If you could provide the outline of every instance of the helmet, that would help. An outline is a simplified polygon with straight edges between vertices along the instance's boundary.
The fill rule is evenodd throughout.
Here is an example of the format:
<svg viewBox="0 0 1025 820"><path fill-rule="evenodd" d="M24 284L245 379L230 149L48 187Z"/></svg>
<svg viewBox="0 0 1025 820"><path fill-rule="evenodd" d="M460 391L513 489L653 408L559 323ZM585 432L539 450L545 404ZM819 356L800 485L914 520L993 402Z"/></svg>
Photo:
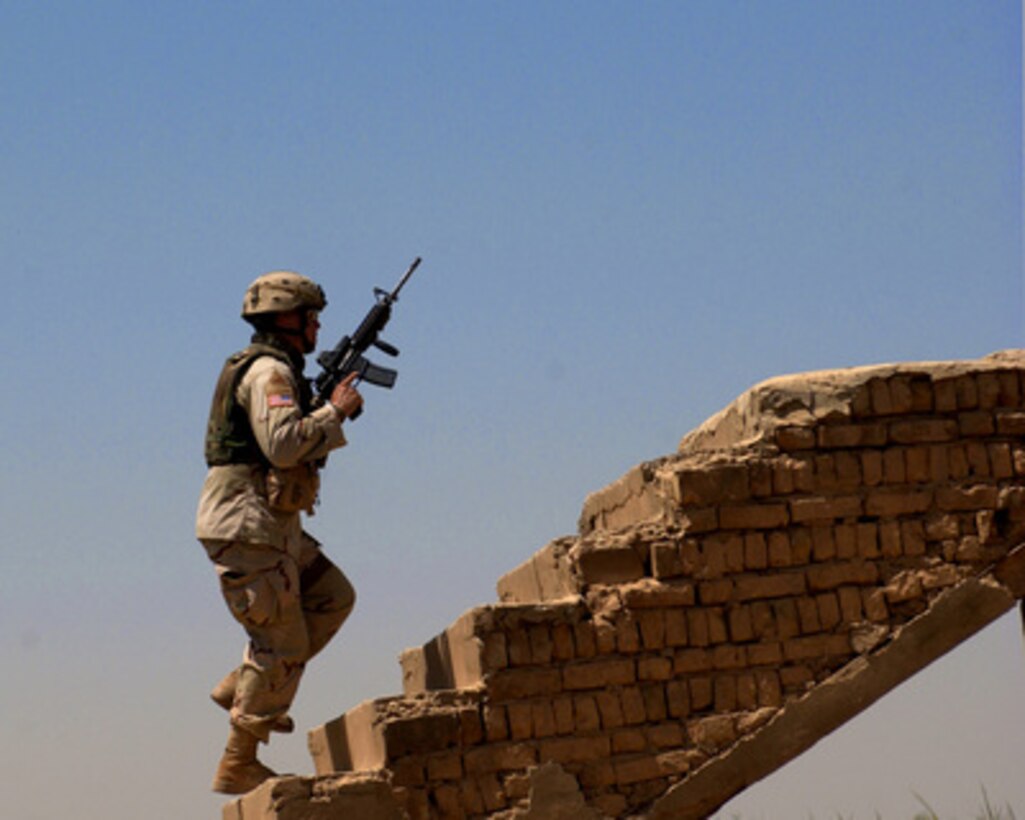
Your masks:
<svg viewBox="0 0 1025 820"><path fill-rule="evenodd" d="M322 310L328 302L321 287L310 279L293 271L275 271L259 276L246 291L241 316L246 319L265 314L284 312L299 308Z"/></svg>

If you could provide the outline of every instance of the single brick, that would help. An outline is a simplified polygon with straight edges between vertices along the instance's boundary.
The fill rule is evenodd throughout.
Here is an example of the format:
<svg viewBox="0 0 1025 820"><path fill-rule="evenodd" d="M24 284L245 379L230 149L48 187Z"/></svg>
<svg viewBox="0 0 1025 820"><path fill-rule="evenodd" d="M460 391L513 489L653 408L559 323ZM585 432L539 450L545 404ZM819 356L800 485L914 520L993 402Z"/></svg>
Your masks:
<svg viewBox="0 0 1025 820"><path fill-rule="evenodd" d="M852 561L836 564L810 567L807 571L808 587L813 592L832 590L845 584L864 585L875 583L878 579L878 570L875 564L863 561Z"/></svg>
<svg viewBox="0 0 1025 820"><path fill-rule="evenodd" d="M745 534L744 541L744 568L750 570L757 570L766 569L768 565L768 548L766 538L764 534L760 532Z"/></svg>
<svg viewBox="0 0 1025 820"><path fill-rule="evenodd" d="M690 713L690 705L689 690L685 681L677 680L673 680L666 683L666 691L667 709L670 716L677 719L685 717Z"/></svg>
<svg viewBox="0 0 1025 820"><path fill-rule="evenodd" d="M718 676L714 681L714 708L716 712L731 712L736 710L737 706L737 702L736 679L732 676Z"/></svg>
<svg viewBox="0 0 1025 820"><path fill-rule="evenodd" d="M505 706L490 704L483 707L483 713L485 737L489 744L509 739L510 734L507 717L507 710Z"/></svg>
<svg viewBox="0 0 1025 820"><path fill-rule="evenodd" d="M680 650L674 654L674 674L678 676L708 671L712 668L711 651L701 648Z"/></svg>
<svg viewBox="0 0 1025 820"><path fill-rule="evenodd" d="M685 646L688 642L687 620L686 613L683 609L670 609L665 612L665 622L666 626L665 637L665 642L667 646L672 647Z"/></svg>
<svg viewBox="0 0 1025 820"><path fill-rule="evenodd" d="M843 623L850 624L858 622L862 619L863 612L862 605L862 591L858 587L848 586L838 588L838 597L841 616Z"/></svg>
<svg viewBox="0 0 1025 820"><path fill-rule="evenodd" d="M932 503L933 497L931 491L922 489L910 491L902 488L885 488L870 491L865 503L865 511L867 515L875 517L920 514L928 510Z"/></svg>
<svg viewBox="0 0 1025 820"><path fill-rule="evenodd" d="M965 447L958 445L952 445L947 449L948 465L948 470L950 478L958 480L968 477L970 473L970 466L966 454Z"/></svg>
<svg viewBox="0 0 1025 820"><path fill-rule="evenodd" d="M903 551L900 526L900 522L896 520L888 520L880 523L879 527L880 537L880 551L882 556L888 558L896 558L901 556Z"/></svg>
<svg viewBox="0 0 1025 820"><path fill-rule="evenodd" d="M949 419L916 419L896 421L890 424L888 433L890 441L901 444L939 443L953 441L958 437L958 425L956 421Z"/></svg>
<svg viewBox="0 0 1025 820"><path fill-rule="evenodd" d="M831 593L823 593L816 596L815 600L817 605L819 621L823 630L831 630L841 622L841 613L838 595Z"/></svg>
<svg viewBox="0 0 1025 820"><path fill-rule="evenodd" d="M1013 371L999 371L997 375L999 382L999 405L1003 407L1016 407L1021 405L1022 399L1019 384L1018 374Z"/></svg>
<svg viewBox="0 0 1025 820"><path fill-rule="evenodd" d="M996 416L996 428L999 435L1006 436L1012 436L1016 437L1025 436L1025 412L1019 411L999 411Z"/></svg>
<svg viewBox="0 0 1025 820"><path fill-rule="evenodd" d="M857 551L858 557L865 559L873 559L879 557L878 526L875 522L862 522L857 525Z"/></svg>
<svg viewBox="0 0 1025 820"><path fill-rule="evenodd" d="M647 719L644 697L640 689L636 687L628 687L620 690L620 695L625 723L628 725L637 725L645 723Z"/></svg>
<svg viewBox="0 0 1025 820"><path fill-rule="evenodd" d="M790 563L794 566L802 566L808 564L811 559L813 544L812 536L810 530L806 528L799 528L794 530L790 534Z"/></svg>
<svg viewBox="0 0 1025 820"><path fill-rule="evenodd" d="M801 661L848 655L852 652L849 639L846 635L824 634L795 638L785 642L783 646L784 656L788 661Z"/></svg>
<svg viewBox="0 0 1025 820"><path fill-rule="evenodd" d="M833 533L836 546L836 554L839 559L848 560L858 556L857 524L842 524L837 526L833 529Z"/></svg>
<svg viewBox="0 0 1025 820"><path fill-rule="evenodd" d="M753 634L759 639L771 639L777 636L775 617L772 608L768 602L764 601L756 601L751 604L750 608Z"/></svg>
<svg viewBox="0 0 1025 820"><path fill-rule="evenodd" d="M552 656L555 660L562 661L572 660L575 656L575 649L573 637L573 630L571 625L567 623L560 623L552 626L551 632L552 638Z"/></svg>
<svg viewBox="0 0 1025 820"><path fill-rule="evenodd" d="M500 743L481 746L464 751L463 760L464 767L468 773L481 773L522 770L537 763L537 752L532 744L524 743Z"/></svg>
<svg viewBox="0 0 1025 820"><path fill-rule="evenodd" d="M660 579L681 576L684 572L683 565L681 560L679 546L671 542L656 542L650 547L652 571L653 576Z"/></svg>
<svg viewBox="0 0 1025 820"><path fill-rule="evenodd" d="M778 673L773 670L759 669L754 671L759 705L765 707L777 707L782 705L782 689Z"/></svg>
<svg viewBox="0 0 1025 820"><path fill-rule="evenodd" d="M783 640L800 634L800 627L796 605L793 599L784 599L773 603L773 610L776 620L778 637Z"/></svg>
<svg viewBox="0 0 1025 820"><path fill-rule="evenodd" d="M873 623L884 623L890 620L890 611L887 605L885 590L877 587L870 589L863 589L861 595L861 600L865 610L865 617Z"/></svg>
<svg viewBox="0 0 1025 820"><path fill-rule="evenodd" d="M905 448L901 447L892 447L882 451L883 463L883 483L892 485L895 484L903 484L907 481L905 458Z"/></svg>
<svg viewBox="0 0 1025 820"><path fill-rule="evenodd" d="M910 557L915 557L924 555L926 551L926 542L923 523L919 520L906 520L901 522L901 541L903 554Z"/></svg>
<svg viewBox="0 0 1025 820"><path fill-rule="evenodd" d="M995 407L1000 403L1001 395L1001 387L999 378L997 373L991 372L984 372L977 375L977 390L979 407L983 409L991 409Z"/></svg>
<svg viewBox="0 0 1025 820"><path fill-rule="evenodd" d="M631 654L639 651L641 647L641 638L636 618L631 610L624 610L617 614L615 622L616 650L622 654Z"/></svg>
<svg viewBox="0 0 1025 820"><path fill-rule="evenodd" d="M1011 445L1007 443L994 443L988 445L988 453L993 477L997 479L1005 479L1013 477L1015 473Z"/></svg>
<svg viewBox="0 0 1025 820"><path fill-rule="evenodd" d="M728 635L724 610L720 607L712 607L707 610L709 641L712 644L724 643L728 638Z"/></svg>
<svg viewBox="0 0 1025 820"><path fill-rule="evenodd" d="M506 644L509 664L513 666L526 666L531 664L531 650L529 636L525 630L519 629L514 629L506 633Z"/></svg>
<svg viewBox="0 0 1025 820"><path fill-rule="evenodd" d="M935 408L936 412L951 412L957 409L957 392L953 378L934 382Z"/></svg>
<svg viewBox="0 0 1025 820"><path fill-rule="evenodd" d="M956 511L963 511L996 508L998 499L998 490L994 485L978 484L970 487L942 487L937 489L936 494L937 505L941 510Z"/></svg>
<svg viewBox="0 0 1025 820"><path fill-rule="evenodd" d="M678 499L682 505L699 507L715 505L725 501L743 501L750 498L750 490L748 472L745 465L733 464L725 464L702 469L688 470L681 470L677 473Z"/></svg>
<svg viewBox="0 0 1025 820"><path fill-rule="evenodd" d="M667 715L664 687L661 683L650 683L641 687L641 692L645 707L645 714L647 722L658 722L666 719Z"/></svg>
<svg viewBox="0 0 1025 820"><path fill-rule="evenodd" d="M773 568L780 568L790 566L791 562L791 548L789 536L785 531L774 531L769 533L768 538L768 559L769 565ZM1023 452L1023 473L1025 473L1025 452Z"/></svg>
<svg viewBox="0 0 1025 820"><path fill-rule="evenodd" d="M883 482L883 461L882 452L878 450L865 450L859 454L861 463L862 481L867 486L876 486Z"/></svg>
<svg viewBox="0 0 1025 820"><path fill-rule="evenodd" d="M575 730L575 717L574 698L570 696L560 696L553 701L553 710L555 718L556 728L557 733L561 735L572 734Z"/></svg>
<svg viewBox="0 0 1025 820"><path fill-rule="evenodd" d="M892 413L909 413L915 409L914 400L914 395L911 388L911 377L906 375L896 375L887 380L887 384L890 394Z"/></svg>
<svg viewBox="0 0 1025 820"><path fill-rule="evenodd" d="M562 737L543 740L539 742L538 749L541 759L554 761L561 764L572 764L604 759L609 757L611 753L611 741L606 735L583 737Z"/></svg>
<svg viewBox="0 0 1025 820"><path fill-rule="evenodd" d="M573 624L573 631L575 651L576 658L585 659L594 657L597 653L596 638L593 623L589 621L584 621Z"/></svg>
<svg viewBox="0 0 1025 820"><path fill-rule="evenodd" d="M706 613L703 609L695 608L687 610L687 630L689 638L689 645L696 647L703 647L709 644L708 618Z"/></svg>
<svg viewBox="0 0 1025 820"><path fill-rule="evenodd" d="M741 602L750 600L776 598L803 594L805 587L805 575L800 572L786 572L769 575L759 576L742 576L736 580L736 599Z"/></svg>
<svg viewBox="0 0 1025 820"><path fill-rule="evenodd" d="M647 739L645 734L640 728L627 728L613 733L611 737L611 746L613 754L620 754L644 751L647 747Z"/></svg>
<svg viewBox="0 0 1025 820"><path fill-rule="evenodd" d="M834 455L838 487L842 490L850 491L858 489L862 482L862 472L859 454L855 452L839 451Z"/></svg>
<svg viewBox="0 0 1025 820"><path fill-rule="evenodd" d="M794 523L803 523L857 517L862 514L862 504L860 496L854 495L828 497L820 496L793 499L789 502L791 518Z"/></svg>
<svg viewBox="0 0 1025 820"><path fill-rule="evenodd" d="M950 469L948 453L948 448L942 445L933 445L929 447L929 477L932 482L944 482L950 477Z"/></svg>
<svg viewBox="0 0 1025 820"><path fill-rule="evenodd" d="M881 446L886 443L886 428L884 424L878 423L862 423L858 424L845 424L823 425L818 428L818 446L822 448L851 448Z"/></svg>
<svg viewBox="0 0 1025 820"><path fill-rule="evenodd" d="M513 702L508 704L507 708L510 736L513 741L531 739L533 732L533 723L532 710L530 702Z"/></svg>
<svg viewBox="0 0 1025 820"><path fill-rule="evenodd" d="M776 444L782 451L796 451L813 449L816 445L816 435L813 428L789 426L779 428L776 432Z"/></svg>
<svg viewBox="0 0 1025 820"><path fill-rule="evenodd" d="M634 660L627 658L611 658L571 663L562 668L561 681L566 690L575 690L598 689L612 686L632 684L636 679ZM553 671L558 675L559 669L544 671Z"/></svg>
<svg viewBox="0 0 1025 820"><path fill-rule="evenodd" d="M752 644L746 647L747 662L751 666L777 666L783 661L781 644L777 642L769 642L767 643Z"/></svg>
<svg viewBox="0 0 1025 820"><path fill-rule="evenodd" d="M755 636L751 608L748 606L734 606L729 609L728 614L729 629L730 639L735 642L744 642L753 640Z"/></svg>
<svg viewBox="0 0 1025 820"><path fill-rule="evenodd" d="M665 647L666 623L665 610L641 610L636 615L640 631L643 648L647 650L657 650Z"/></svg>
<svg viewBox="0 0 1025 820"><path fill-rule="evenodd" d="M712 653L712 663L714 668L719 670L743 668L746 664L746 653L744 647L725 644L715 647Z"/></svg>
<svg viewBox="0 0 1025 820"><path fill-rule="evenodd" d="M528 631L528 637L530 642L531 654L531 662L536 665L546 665L551 662L553 649L551 635L547 626L543 624L535 624L530 627Z"/></svg>
<svg viewBox="0 0 1025 820"><path fill-rule="evenodd" d="M834 559L837 555L837 551L833 528L825 525L812 526L813 557L815 561L820 562Z"/></svg>
<svg viewBox="0 0 1025 820"><path fill-rule="evenodd" d="M770 529L786 525L788 521L788 511L786 503L765 503L728 506L722 506L719 511L720 525L723 529Z"/></svg>
<svg viewBox="0 0 1025 820"><path fill-rule="evenodd" d="M992 413L984 411L967 411L959 414L957 420L960 436L988 436L993 434L996 429L994 417Z"/></svg>
<svg viewBox="0 0 1025 820"><path fill-rule="evenodd" d="M833 494L839 490L839 481L836 469L836 463L834 455L830 453L819 453L814 456L815 472L815 492Z"/></svg>
<svg viewBox="0 0 1025 820"><path fill-rule="evenodd" d="M692 711L700 711L709 708L713 702L713 695L712 682L710 678L691 678L689 681L689 690L690 702Z"/></svg>
<svg viewBox="0 0 1025 820"><path fill-rule="evenodd" d="M799 598L796 602L801 631L805 635L817 633L822 631L817 604L814 598Z"/></svg>
<svg viewBox="0 0 1025 820"><path fill-rule="evenodd" d="M987 477L991 475L991 469L989 461L988 449L982 442L970 442L965 445L964 449L969 465L971 475L979 477Z"/></svg>
<svg viewBox="0 0 1025 820"><path fill-rule="evenodd" d="M954 381L957 398L957 405L959 409L973 409L978 407L978 391L977 384L974 377L970 375L964 375L957 377Z"/></svg>
<svg viewBox="0 0 1025 820"><path fill-rule="evenodd" d="M552 702L548 700L532 701L533 737L540 738L553 736L558 733L554 710Z"/></svg>
<svg viewBox="0 0 1025 820"><path fill-rule="evenodd" d="M931 479L929 448L924 445L908 448L905 454L906 478L911 483L928 483Z"/></svg>
<svg viewBox="0 0 1025 820"><path fill-rule="evenodd" d="M573 699L574 722L576 732L581 733L596 731L602 726L599 708L596 698L589 695L576 695Z"/></svg>
<svg viewBox="0 0 1025 820"><path fill-rule="evenodd" d="M610 691L598 692L595 698L600 715L602 728L608 730L622 727L625 723L621 702L617 693Z"/></svg>
<svg viewBox="0 0 1025 820"><path fill-rule="evenodd" d="M673 674L673 662L671 658L663 656L647 657L639 659L638 664L637 676L639 681L664 681L670 679Z"/></svg>
<svg viewBox="0 0 1025 820"><path fill-rule="evenodd" d="M752 673L739 674L736 678L736 690L737 704L740 709L747 711L757 708L758 704L758 696L756 680Z"/></svg>
<svg viewBox="0 0 1025 820"><path fill-rule="evenodd" d="M734 582L728 578L718 579L718 580L702 582L698 588L698 598L701 604L706 606L727 603L733 598Z"/></svg>
<svg viewBox="0 0 1025 820"><path fill-rule="evenodd" d="M679 724L674 722L668 722L646 727L643 731L649 745L662 749L682 746L685 740L683 727Z"/></svg>

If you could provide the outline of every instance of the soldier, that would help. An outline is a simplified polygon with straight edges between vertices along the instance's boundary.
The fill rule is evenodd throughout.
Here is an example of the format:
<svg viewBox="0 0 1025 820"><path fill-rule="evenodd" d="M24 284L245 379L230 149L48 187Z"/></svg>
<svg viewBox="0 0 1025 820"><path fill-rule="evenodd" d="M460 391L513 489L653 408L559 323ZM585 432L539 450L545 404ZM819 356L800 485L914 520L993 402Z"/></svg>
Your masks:
<svg viewBox="0 0 1025 820"><path fill-rule="evenodd" d="M353 384L355 373L338 385L325 405L314 409L311 389L303 374L304 356L316 348L319 312L327 305L323 290L308 278L283 270L258 277L247 290L241 316L255 328L250 346L227 359L215 388L206 436L205 455L209 468L198 505L196 534L216 568L224 600L249 637L241 666L231 671L214 689L210 697L230 713L230 733L212 785L215 791L234 795L248 791L276 774L256 759L258 742L268 743L271 731L288 732L295 728L288 713L306 663L326 645L354 608L355 592L345 575L322 553L319 543L302 529L300 512L312 514L319 487L318 474L329 452L346 444L341 423L359 412L363 399Z"/></svg>

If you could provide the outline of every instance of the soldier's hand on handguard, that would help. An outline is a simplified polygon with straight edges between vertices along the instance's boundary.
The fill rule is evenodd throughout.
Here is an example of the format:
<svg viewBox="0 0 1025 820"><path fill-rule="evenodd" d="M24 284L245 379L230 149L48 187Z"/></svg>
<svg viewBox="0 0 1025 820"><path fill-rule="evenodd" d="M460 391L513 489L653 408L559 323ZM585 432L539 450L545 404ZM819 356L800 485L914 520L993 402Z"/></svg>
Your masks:
<svg viewBox="0 0 1025 820"><path fill-rule="evenodd" d="M343 419L348 418L354 418L360 414L364 399L353 384L358 377L359 373L353 372L337 385L331 393L330 402Z"/></svg>

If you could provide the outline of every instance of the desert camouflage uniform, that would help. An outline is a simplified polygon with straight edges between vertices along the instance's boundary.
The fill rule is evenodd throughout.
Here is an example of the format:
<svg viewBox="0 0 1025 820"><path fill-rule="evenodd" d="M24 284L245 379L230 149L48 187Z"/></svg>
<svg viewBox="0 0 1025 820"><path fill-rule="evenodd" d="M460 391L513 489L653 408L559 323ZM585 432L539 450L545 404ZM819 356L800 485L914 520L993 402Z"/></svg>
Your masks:
<svg viewBox="0 0 1025 820"><path fill-rule="evenodd" d="M316 495L318 469L329 452L346 444L338 413L328 404L313 411L299 356L291 355L272 339L254 337L254 346L227 361L210 414L213 427L222 388L237 383L233 398L248 440L234 440L235 453L226 464L221 457L212 458L208 435L208 462L212 461L199 501L195 532L217 570L224 598L233 616L242 624L249 636L231 708L231 722L266 742L272 727L287 715L307 661L323 648L352 611L356 595L346 576L321 552L319 543L303 530L296 502L311 512ZM276 500L283 482L285 502Z"/></svg>

